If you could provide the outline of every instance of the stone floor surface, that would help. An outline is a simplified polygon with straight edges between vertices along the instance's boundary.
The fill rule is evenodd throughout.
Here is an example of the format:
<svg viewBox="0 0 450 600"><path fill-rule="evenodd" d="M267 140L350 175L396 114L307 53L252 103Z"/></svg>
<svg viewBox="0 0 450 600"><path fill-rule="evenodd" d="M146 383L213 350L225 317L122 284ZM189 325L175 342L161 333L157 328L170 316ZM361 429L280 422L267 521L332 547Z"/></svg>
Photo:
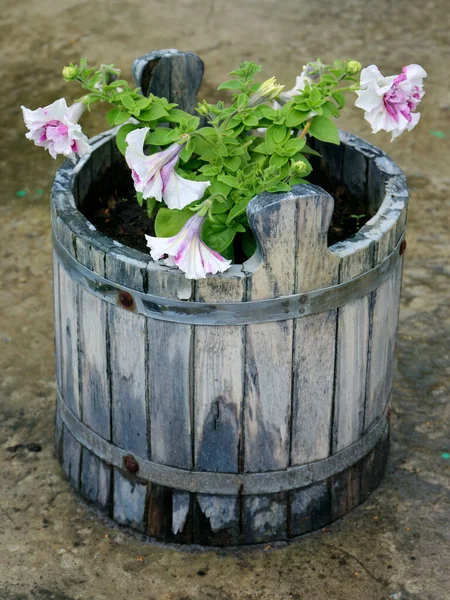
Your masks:
<svg viewBox="0 0 450 600"><path fill-rule="evenodd" d="M448 600L450 596L450 418L449 188L448 5L444 0L308 2L304 0L213 1L59 0L1 0L0 41L1 45L0 178L1 183L0 390L0 600ZM72 493L53 454L53 409L55 393L53 355L49 190L57 163L26 141L19 105L36 108L64 95L71 101L79 93L76 87L66 86L59 75L62 66L85 55L92 63L115 62L128 78L133 58L151 50L171 47L198 52L207 65L202 93L210 100L218 98L216 87L241 60L252 59L263 64L265 74L290 85L306 60L351 57L366 65L376 62L386 74L398 73L403 65L418 61L428 72L421 121L414 132L391 144L387 135L373 137L359 110L348 109L339 124L386 150L407 173L411 196L392 418L392 448L386 478L368 502L328 528L289 544L234 550L187 551L150 544L97 518ZM84 127L90 135L106 128L102 112L89 114ZM42 451L6 451L12 444L40 443Z"/></svg>

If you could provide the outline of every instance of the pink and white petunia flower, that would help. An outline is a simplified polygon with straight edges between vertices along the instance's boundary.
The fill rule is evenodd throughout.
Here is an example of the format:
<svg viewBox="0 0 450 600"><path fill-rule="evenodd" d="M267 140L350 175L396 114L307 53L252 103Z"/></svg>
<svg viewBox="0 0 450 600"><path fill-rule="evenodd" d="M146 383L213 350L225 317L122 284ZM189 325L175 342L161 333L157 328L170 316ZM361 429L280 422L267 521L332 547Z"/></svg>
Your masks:
<svg viewBox="0 0 450 600"><path fill-rule="evenodd" d="M355 105L365 111L364 118L371 124L373 133L383 130L392 133L392 141L406 130L412 130L420 119L420 113L414 112L424 95L423 80L427 75L424 69L415 63L404 67L400 75L384 77L375 64L361 70L360 88L357 92L358 98Z"/></svg>
<svg viewBox="0 0 450 600"><path fill-rule="evenodd" d="M175 168L183 145L175 143L163 151L150 155L144 154L144 144L149 128L139 128L129 133L126 137L127 148L125 153L126 161L131 170L135 189L143 194L143 198L155 198L159 203L163 200L170 209L181 209L193 202L201 199L206 189L210 185L210 181L196 181L185 179L176 173Z"/></svg>
<svg viewBox="0 0 450 600"><path fill-rule="evenodd" d="M206 217L202 217L194 214L186 223L177 235L169 238L159 238L146 235L147 245L151 250L150 254L155 261L166 255L165 263L170 266L177 266L183 271L187 279L198 279L205 278L208 273L214 274L225 271L231 266L231 261L226 259L218 253L207 246L201 239L200 234Z"/></svg>
<svg viewBox="0 0 450 600"><path fill-rule="evenodd" d="M24 121L29 130L25 137L34 141L35 145L45 147L54 159L59 155L63 155L76 161L76 155L82 156L91 152L87 137L82 131L78 121L84 111L84 106L81 101L67 108L66 99L62 98L57 100L52 104L43 108L39 108L33 111L22 106Z"/></svg>

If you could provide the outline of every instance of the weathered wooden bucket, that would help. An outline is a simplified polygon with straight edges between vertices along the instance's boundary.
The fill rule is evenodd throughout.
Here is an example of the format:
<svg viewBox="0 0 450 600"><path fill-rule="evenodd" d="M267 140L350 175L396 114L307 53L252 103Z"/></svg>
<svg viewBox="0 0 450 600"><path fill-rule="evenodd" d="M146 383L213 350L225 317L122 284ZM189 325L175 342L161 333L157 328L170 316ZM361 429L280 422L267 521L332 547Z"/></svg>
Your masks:
<svg viewBox="0 0 450 600"><path fill-rule="evenodd" d="M396 165L381 151L355 137L343 133L340 147L323 145L317 167L333 189L341 185L354 197L363 198L370 221L352 238L327 248L327 232L333 210L333 197L315 185L297 185L290 194L263 194L249 203L248 216L260 248L255 256L243 265L234 265L228 272L195 282L188 281L180 271L152 262L149 256L124 246L98 232L78 210L92 182L121 161L112 131L93 139L93 154L74 165L66 163L58 170L52 193L57 388L56 437L61 466L76 489L118 522L165 541L220 545L253 543L287 539L327 525L363 501L381 480L387 455L389 408L398 315L407 202L406 180Z"/></svg>

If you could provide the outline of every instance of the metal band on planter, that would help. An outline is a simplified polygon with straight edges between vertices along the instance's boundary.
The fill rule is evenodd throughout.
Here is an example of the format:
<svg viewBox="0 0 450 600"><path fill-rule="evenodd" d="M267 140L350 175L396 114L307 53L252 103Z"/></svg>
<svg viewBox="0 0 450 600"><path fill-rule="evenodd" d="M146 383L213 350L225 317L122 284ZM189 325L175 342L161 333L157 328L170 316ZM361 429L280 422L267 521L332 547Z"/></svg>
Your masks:
<svg viewBox="0 0 450 600"><path fill-rule="evenodd" d="M63 400L58 389L57 394L58 409L64 425L80 444L106 463L123 470L127 470L126 465L130 458L134 467L132 472L137 473L139 478L145 481L187 492L228 496L241 494L245 495L271 494L305 487L324 480L356 463L370 452L384 435L388 426L388 405L385 409L382 416L361 439L339 452L326 458L312 463L277 471L239 474L218 472L190 471L161 464L133 455L104 439L78 420Z"/></svg>
<svg viewBox="0 0 450 600"><path fill-rule="evenodd" d="M115 284L98 274L93 272L77 261L58 240L54 231L53 236L53 244L56 255L60 264L72 279L95 295L110 303L158 320L196 325L242 325L280 321L303 317L331 310L358 299L370 293L387 280L396 267L400 259L403 239L402 235L393 251L375 267L361 275L344 283L328 287L277 298L257 301L215 303L184 301L167 298L145 293Z"/></svg>

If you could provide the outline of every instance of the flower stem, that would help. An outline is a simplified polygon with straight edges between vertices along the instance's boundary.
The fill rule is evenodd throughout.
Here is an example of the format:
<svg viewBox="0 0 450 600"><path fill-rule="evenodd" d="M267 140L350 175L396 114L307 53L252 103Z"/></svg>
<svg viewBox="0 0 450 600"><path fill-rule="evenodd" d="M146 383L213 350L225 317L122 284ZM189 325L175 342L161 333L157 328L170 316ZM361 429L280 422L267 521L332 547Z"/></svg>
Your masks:
<svg viewBox="0 0 450 600"><path fill-rule="evenodd" d="M305 136L309 129L311 125L312 121L312 119L310 119L305 126L302 132L298 137L298 139L303 139L301 138L305 137Z"/></svg>

